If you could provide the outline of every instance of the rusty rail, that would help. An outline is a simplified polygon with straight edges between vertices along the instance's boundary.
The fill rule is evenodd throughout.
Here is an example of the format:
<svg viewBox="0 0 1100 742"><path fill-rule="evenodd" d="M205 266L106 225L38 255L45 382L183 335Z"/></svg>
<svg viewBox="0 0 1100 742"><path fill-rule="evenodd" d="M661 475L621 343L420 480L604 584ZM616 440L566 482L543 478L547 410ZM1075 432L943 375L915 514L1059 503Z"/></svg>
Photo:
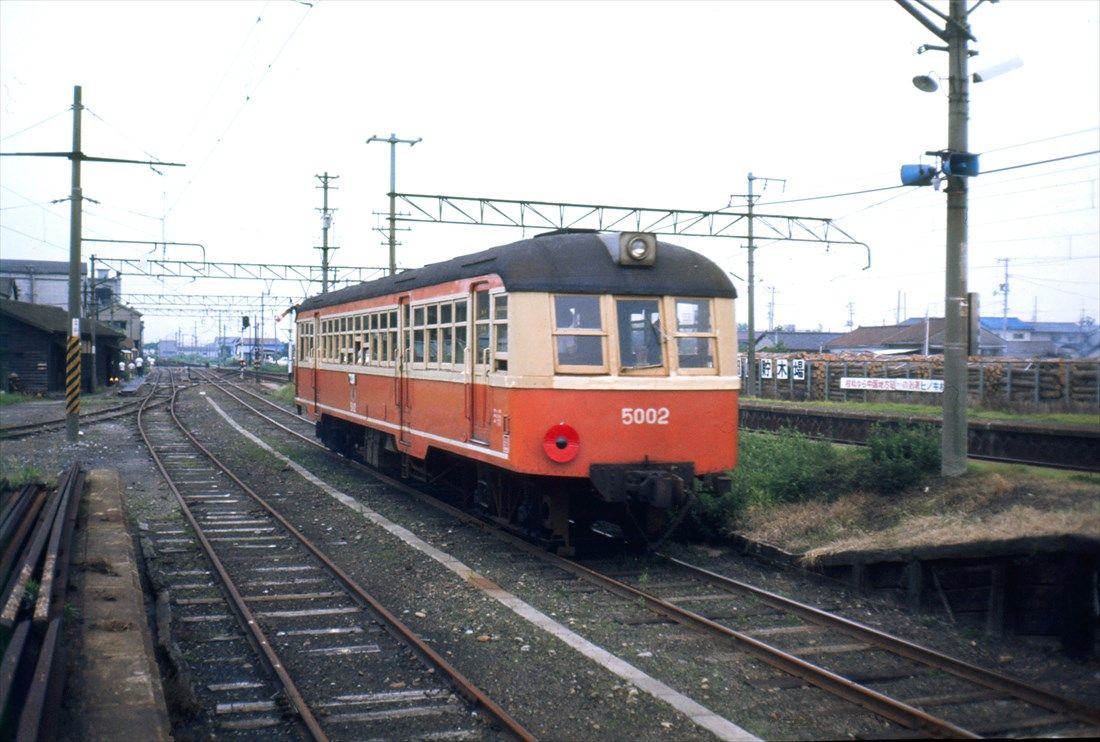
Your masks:
<svg viewBox="0 0 1100 742"><path fill-rule="evenodd" d="M61 475L56 491L48 493L36 487L22 489L0 518L0 546L3 550L0 566L0 644L4 648L0 668L0 728L17 732L15 739L31 741L55 736L60 696L64 679L58 670L63 664L64 649L58 642L63 620L64 597L68 576L69 554L79 501L84 485L85 472L79 463L75 463Z"/></svg>

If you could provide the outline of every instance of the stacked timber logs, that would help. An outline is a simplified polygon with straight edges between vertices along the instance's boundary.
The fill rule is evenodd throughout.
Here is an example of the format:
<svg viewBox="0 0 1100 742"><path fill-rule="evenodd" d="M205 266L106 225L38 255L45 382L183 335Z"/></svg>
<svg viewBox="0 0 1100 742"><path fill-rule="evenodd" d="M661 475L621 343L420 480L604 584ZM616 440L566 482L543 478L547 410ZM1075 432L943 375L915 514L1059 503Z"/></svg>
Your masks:
<svg viewBox="0 0 1100 742"><path fill-rule="evenodd" d="M760 397L805 400L909 402L940 405L939 394L912 391L843 388L841 378L943 380L943 356L881 355L858 352L837 353L762 352L757 354ZM971 402L982 406L1030 409L1091 411L1100 408L1100 359L1029 359L970 357L968 369L968 388ZM804 373L798 377L795 360L803 362Z"/></svg>

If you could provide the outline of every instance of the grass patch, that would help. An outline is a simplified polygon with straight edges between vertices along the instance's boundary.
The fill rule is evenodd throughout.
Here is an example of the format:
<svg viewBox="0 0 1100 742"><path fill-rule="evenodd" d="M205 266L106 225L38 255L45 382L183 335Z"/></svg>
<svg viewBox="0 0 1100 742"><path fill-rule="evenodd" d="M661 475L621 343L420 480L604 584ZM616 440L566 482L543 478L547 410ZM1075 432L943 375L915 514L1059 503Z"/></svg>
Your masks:
<svg viewBox="0 0 1100 742"><path fill-rule="evenodd" d="M34 396L17 392L0 392L0 407L18 404L36 400L38 398Z"/></svg>
<svg viewBox="0 0 1100 742"><path fill-rule="evenodd" d="M731 474L731 492L724 494L700 492L685 522L684 534L707 541L718 541L740 531L760 512L774 513L782 509L793 518L806 521L811 530L829 529L837 537L855 522L852 513L845 514L844 508L874 508L877 500L921 483L939 468L939 443L935 431L925 426L897 429L884 426L873 428L868 447L840 447L788 430L776 434L742 433L739 439L739 465ZM837 499L859 493L862 499L834 506ZM768 532L783 520L781 516L775 519ZM801 530L788 524L783 532Z"/></svg>
<svg viewBox="0 0 1100 742"><path fill-rule="evenodd" d="M6 457L0 459L0 490L6 489L17 490L28 484L46 484L43 472L36 465L20 463Z"/></svg>
<svg viewBox="0 0 1100 742"><path fill-rule="evenodd" d="M295 384L284 384L268 394L274 401L289 407L294 408Z"/></svg>
<svg viewBox="0 0 1100 742"><path fill-rule="evenodd" d="M930 431L914 428L880 434L866 448L834 447L827 443L802 439L790 432L779 436L742 433L738 470L734 472L732 493L724 496L701 494L683 534L719 543L736 534L804 556L808 560L843 551L911 549L948 544L1069 535L1097 538L1100 533L1100 475L986 462L971 462L963 477L944 477L939 474L938 437ZM815 450L817 446L835 449L831 453Z"/></svg>

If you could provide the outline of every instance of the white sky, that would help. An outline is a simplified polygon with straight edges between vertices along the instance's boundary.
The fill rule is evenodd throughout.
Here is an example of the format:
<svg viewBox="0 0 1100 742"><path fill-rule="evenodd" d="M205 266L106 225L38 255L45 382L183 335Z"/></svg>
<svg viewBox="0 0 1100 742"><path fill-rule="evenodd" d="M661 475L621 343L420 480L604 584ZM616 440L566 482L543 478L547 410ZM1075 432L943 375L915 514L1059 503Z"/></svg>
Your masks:
<svg viewBox="0 0 1100 742"><path fill-rule="evenodd" d="M319 173L340 176L331 195L333 265L382 266L388 261L380 214L388 209L389 145L365 142L372 135L424 140L397 150L397 189L402 192L685 209L716 209L747 189L746 174L787 179L768 185L757 211L828 218L871 249L871 270L860 247L764 242L756 253L757 328L766 328L774 286L774 322L809 329L894 323L900 303L903 317L943 314L945 194L924 187L770 206L766 203L898 185L899 165L929 160L922 153L947 146L947 93L922 94L909 83L914 74L948 74L946 53L915 54L920 43L942 43L891 0L650 2L313 2L56 2L0 0L0 152L69 150L73 86L83 88L83 150L87 155L187 163L186 169L87 163L84 176L85 238L203 243L209 261L303 264L320 262ZM998 173L987 171L1100 150L1100 1L1006 0L973 11L972 71L1018 56L1024 67L971 88L970 149L982 154L982 176L971 180L969 288L981 294L983 316L1001 316L1004 263L1009 260L1009 315L1050 322L1100 318L1100 158L1096 154ZM0 162L0 253L7 258L68 260L68 203L70 167L66 159L4 157ZM417 224L399 234L398 265L409 268L520 238L519 230ZM123 293L304 295L319 286L126 278ZM736 277L739 321L745 321L746 257L742 239L666 238L710 255ZM146 341L196 333L202 342L218 334L218 319L163 317L146 314ZM83 256L137 258L150 248L87 242ZM201 257L197 248L170 248L159 256L181 261Z"/></svg>

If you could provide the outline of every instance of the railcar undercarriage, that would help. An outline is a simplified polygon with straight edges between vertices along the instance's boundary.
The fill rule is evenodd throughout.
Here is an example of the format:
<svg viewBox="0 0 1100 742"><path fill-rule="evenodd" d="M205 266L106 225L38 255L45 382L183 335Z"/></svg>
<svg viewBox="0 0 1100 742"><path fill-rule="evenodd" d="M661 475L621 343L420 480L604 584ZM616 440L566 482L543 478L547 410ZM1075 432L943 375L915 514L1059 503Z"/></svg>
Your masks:
<svg viewBox="0 0 1100 742"><path fill-rule="evenodd" d="M630 465L593 465L591 479L561 478L520 474L433 448L423 461L398 451L393 435L323 414L316 427L318 437L329 449L386 473L426 484L444 499L562 555L573 555L579 548L612 540L634 548L656 548L674 531L691 507L696 481L691 463L655 464L646 461ZM723 479L706 478L709 488L721 488Z"/></svg>

